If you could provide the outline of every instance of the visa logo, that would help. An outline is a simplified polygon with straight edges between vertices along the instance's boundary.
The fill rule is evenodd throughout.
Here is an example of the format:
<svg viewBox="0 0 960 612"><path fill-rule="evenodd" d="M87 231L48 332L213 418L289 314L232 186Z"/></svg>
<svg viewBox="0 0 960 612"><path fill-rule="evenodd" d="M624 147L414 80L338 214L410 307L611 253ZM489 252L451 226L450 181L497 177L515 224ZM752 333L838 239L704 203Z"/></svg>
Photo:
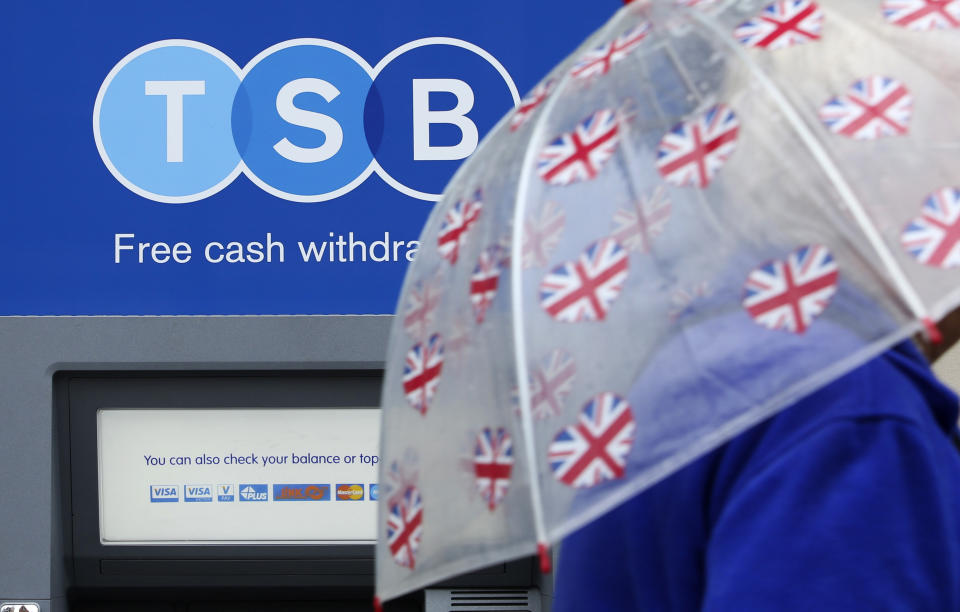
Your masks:
<svg viewBox="0 0 960 612"><path fill-rule="evenodd" d="M268 500L268 486L265 484L239 484L240 500L242 502L264 502Z"/></svg>
<svg viewBox="0 0 960 612"><path fill-rule="evenodd" d="M151 503L170 502L178 502L179 500L178 487L174 486L160 485L150 485L150 499Z"/></svg>
<svg viewBox="0 0 960 612"><path fill-rule="evenodd" d="M208 485L184 485L184 502L213 502L212 486Z"/></svg>
<svg viewBox="0 0 960 612"><path fill-rule="evenodd" d="M233 485L229 484L217 485L217 496L218 502L235 502L235 490Z"/></svg>
<svg viewBox="0 0 960 612"><path fill-rule="evenodd" d="M273 501L326 501L330 500L330 485L326 484L273 484Z"/></svg>

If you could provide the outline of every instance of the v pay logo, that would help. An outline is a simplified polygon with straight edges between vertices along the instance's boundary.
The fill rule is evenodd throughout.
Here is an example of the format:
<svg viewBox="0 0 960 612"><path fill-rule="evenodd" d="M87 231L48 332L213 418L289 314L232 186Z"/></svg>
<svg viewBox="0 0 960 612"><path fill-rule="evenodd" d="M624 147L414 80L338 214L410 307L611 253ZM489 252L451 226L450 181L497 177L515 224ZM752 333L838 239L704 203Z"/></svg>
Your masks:
<svg viewBox="0 0 960 612"><path fill-rule="evenodd" d="M482 135L520 99L512 77L494 56L474 44L454 38L424 38L402 45L373 66L344 45L321 39L297 39L279 43L260 53L242 69L218 49L190 40L165 40L149 44L128 54L109 72L98 93L93 112L93 133L102 161L117 180L133 192L158 202L183 203L204 199L225 188L242 173L263 190L288 201L319 202L345 195L375 173L395 189L414 198L435 201L460 161L474 152Z"/></svg>

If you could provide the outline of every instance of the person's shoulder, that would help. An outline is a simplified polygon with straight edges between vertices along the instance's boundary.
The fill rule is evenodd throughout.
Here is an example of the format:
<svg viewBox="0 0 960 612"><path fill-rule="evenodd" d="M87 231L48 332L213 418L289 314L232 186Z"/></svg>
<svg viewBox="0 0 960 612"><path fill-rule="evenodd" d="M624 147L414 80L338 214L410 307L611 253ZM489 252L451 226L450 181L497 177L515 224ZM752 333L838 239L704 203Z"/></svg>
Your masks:
<svg viewBox="0 0 960 612"><path fill-rule="evenodd" d="M938 381L924 359L912 344L904 343L891 349L805 397L776 416L756 432L764 448L761 452L781 453L784 447L798 442L826 426L868 424L879 420L897 421L917 427L920 432L938 428L946 437L950 435L957 418L958 399L954 393Z"/></svg>
<svg viewBox="0 0 960 612"><path fill-rule="evenodd" d="M946 447L951 445L950 437L956 432L958 400L954 393L937 380L925 360L911 344L904 343L889 350L815 391L768 420L728 443L715 458L716 477L714 494L719 496L719 501L776 461L790 460L793 464L816 460L807 453L797 451L830 440L834 444L857 437L881 435L884 429L897 428L901 435L914 438L919 445ZM797 471L803 471L803 465L794 465Z"/></svg>

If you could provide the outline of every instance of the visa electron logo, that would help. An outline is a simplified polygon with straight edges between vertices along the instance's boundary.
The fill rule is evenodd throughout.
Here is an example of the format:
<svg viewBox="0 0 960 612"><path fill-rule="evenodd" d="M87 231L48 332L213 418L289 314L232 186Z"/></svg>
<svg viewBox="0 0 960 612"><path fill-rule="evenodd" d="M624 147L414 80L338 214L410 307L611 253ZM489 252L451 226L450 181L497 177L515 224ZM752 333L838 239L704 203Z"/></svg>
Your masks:
<svg viewBox="0 0 960 612"><path fill-rule="evenodd" d="M212 486L208 485L184 485L184 502L212 502L213 500Z"/></svg>
<svg viewBox="0 0 960 612"><path fill-rule="evenodd" d="M266 502L268 499L268 490L266 484L241 484L239 486L240 502Z"/></svg>
<svg viewBox="0 0 960 612"><path fill-rule="evenodd" d="M178 488L177 486L167 485L150 485L150 499L151 503L170 502L179 502Z"/></svg>
<svg viewBox="0 0 960 612"><path fill-rule="evenodd" d="M361 484L338 484L336 490L337 500L362 500L364 497L364 486Z"/></svg>
<svg viewBox="0 0 960 612"><path fill-rule="evenodd" d="M94 138L104 164L119 182L144 198L167 203L194 202L218 193L243 173L260 188L280 198L300 202L322 202L348 193L375 173L395 189L412 197L434 202L462 159L474 152L481 136L520 99L508 71L486 50L458 38L422 38L398 47L374 66L344 45L321 39L295 39L276 44L252 58L243 69L214 47L188 40L164 40L145 45L123 58L106 76L95 101L93 117Z"/></svg>

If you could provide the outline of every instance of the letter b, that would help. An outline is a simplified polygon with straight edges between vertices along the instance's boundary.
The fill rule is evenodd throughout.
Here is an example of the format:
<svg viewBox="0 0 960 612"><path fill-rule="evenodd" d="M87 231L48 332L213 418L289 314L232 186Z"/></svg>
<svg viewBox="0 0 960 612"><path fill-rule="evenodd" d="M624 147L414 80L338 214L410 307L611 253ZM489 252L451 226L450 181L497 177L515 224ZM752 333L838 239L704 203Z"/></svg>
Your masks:
<svg viewBox="0 0 960 612"><path fill-rule="evenodd" d="M466 115L474 106L474 92L467 83L458 79L412 79L413 99L413 151L415 160L455 160L464 159L474 152L479 142L479 134L476 124ZM430 124L445 123L455 125L461 131L461 141L455 145L433 146L430 142ZM457 101L454 109L444 110L430 110L430 92L444 92L453 94Z"/></svg>

